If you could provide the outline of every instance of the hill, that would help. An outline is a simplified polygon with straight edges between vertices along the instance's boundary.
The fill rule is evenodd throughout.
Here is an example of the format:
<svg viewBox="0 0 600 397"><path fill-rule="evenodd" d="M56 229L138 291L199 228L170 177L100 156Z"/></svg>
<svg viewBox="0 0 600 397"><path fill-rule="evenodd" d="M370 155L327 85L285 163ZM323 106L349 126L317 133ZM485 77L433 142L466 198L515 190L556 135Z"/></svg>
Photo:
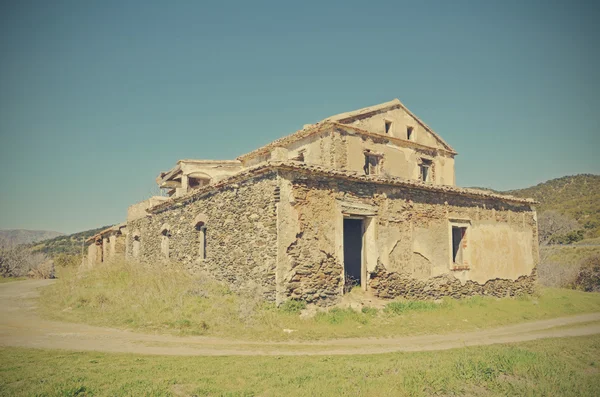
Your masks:
<svg viewBox="0 0 600 397"><path fill-rule="evenodd" d="M105 226L68 235L63 235L45 240L34 244L30 244L30 246L34 252L41 252L53 256L63 253L68 254L81 254L83 242L88 238L109 227L110 226Z"/></svg>
<svg viewBox="0 0 600 397"><path fill-rule="evenodd" d="M33 230L16 229L12 230L0 230L0 247L12 247L23 244L29 244L63 235L63 233L53 231Z"/></svg>
<svg viewBox="0 0 600 397"><path fill-rule="evenodd" d="M513 195L519 197L530 197L540 202L537 208L538 213L551 210L567 215L577 220L586 231L588 238L600 237L600 175L584 174L572 176L567 176L555 179L527 188L522 189L505 191L500 193Z"/></svg>

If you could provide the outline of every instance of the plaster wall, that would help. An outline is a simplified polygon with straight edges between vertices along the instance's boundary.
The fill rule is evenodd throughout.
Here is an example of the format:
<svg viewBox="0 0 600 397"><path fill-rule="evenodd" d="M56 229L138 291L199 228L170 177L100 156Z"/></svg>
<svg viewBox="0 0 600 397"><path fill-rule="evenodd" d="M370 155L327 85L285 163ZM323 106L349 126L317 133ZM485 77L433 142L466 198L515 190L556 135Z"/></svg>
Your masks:
<svg viewBox="0 0 600 397"><path fill-rule="evenodd" d="M366 150L383 155L382 166L381 172L386 175L405 178L407 179L418 180L420 176L420 159L425 159L433 161L433 178L431 183L441 185L454 185L454 160L451 156L442 155L433 150L425 150L398 146L390 142L383 142L370 138L366 138L356 135L349 134L344 138L347 145L347 152L346 169L350 171L362 173L365 161L364 154Z"/></svg>

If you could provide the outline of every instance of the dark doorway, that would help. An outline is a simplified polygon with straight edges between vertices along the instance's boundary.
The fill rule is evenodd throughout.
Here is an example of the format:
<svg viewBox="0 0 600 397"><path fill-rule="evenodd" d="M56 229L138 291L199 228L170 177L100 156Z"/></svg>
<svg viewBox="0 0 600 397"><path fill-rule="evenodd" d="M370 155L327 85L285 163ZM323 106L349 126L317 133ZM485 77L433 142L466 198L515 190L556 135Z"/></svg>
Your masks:
<svg viewBox="0 0 600 397"><path fill-rule="evenodd" d="M348 292L355 286L361 286L362 264L362 253L363 231L363 219L344 219L344 238L343 242L344 246L344 266L345 278L344 293Z"/></svg>

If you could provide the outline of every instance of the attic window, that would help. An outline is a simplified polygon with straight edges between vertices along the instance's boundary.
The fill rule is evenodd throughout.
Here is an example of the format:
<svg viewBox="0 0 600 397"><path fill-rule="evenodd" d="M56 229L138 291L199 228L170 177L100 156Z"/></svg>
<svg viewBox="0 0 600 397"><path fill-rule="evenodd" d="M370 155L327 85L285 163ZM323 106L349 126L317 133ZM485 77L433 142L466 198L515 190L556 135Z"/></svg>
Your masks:
<svg viewBox="0 0 600 397"><path fill-rule="evenodd" d="M413 127L408 126L407 129L407 140L411 140L410 141L414 140L413 129Z"/></svg>
<svg viewBox="0 0 600 397"><path fill-rule="evenodd" d="M385 132L386 134L390 134L392 127L392 122L386 120L385 123Z"/></svg>

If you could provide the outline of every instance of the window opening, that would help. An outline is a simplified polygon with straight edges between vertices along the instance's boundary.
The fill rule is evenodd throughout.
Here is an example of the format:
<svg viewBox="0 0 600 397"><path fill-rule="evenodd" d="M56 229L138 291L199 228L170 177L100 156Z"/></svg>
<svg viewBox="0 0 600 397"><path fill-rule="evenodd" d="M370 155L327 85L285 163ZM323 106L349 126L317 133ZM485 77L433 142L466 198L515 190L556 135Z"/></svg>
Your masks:
<svg viewBox="0 0 600 397"><path fill-rule="evenodd" d="M386 134L390 134L392 127L392 122L390 121L385 121L385 132Z"/></svg>
<svg viewBox="0 0 600 397"><path fill-rule="evenodd" d="M453 264L460 266L464 266L464 260L463 256L466 245L466 237L465 239L467 229L466 227L452 226L452 255Z"/></svg>
<svg viewBox="0 0 600 397"><path fill-rule="evenodd" d="M433 166L432 160L423 159L421 160L420 169L420 180L424 182L430 182L431 180L431 174L432 164Z"/></svg>
<svg viewBox="0 0 600 397"><path fill-rule="evenodd" d="M381 171L381 164L382 156L368 153L365 153L365 158L364 171L366 175L378 175Z"/></svg>

